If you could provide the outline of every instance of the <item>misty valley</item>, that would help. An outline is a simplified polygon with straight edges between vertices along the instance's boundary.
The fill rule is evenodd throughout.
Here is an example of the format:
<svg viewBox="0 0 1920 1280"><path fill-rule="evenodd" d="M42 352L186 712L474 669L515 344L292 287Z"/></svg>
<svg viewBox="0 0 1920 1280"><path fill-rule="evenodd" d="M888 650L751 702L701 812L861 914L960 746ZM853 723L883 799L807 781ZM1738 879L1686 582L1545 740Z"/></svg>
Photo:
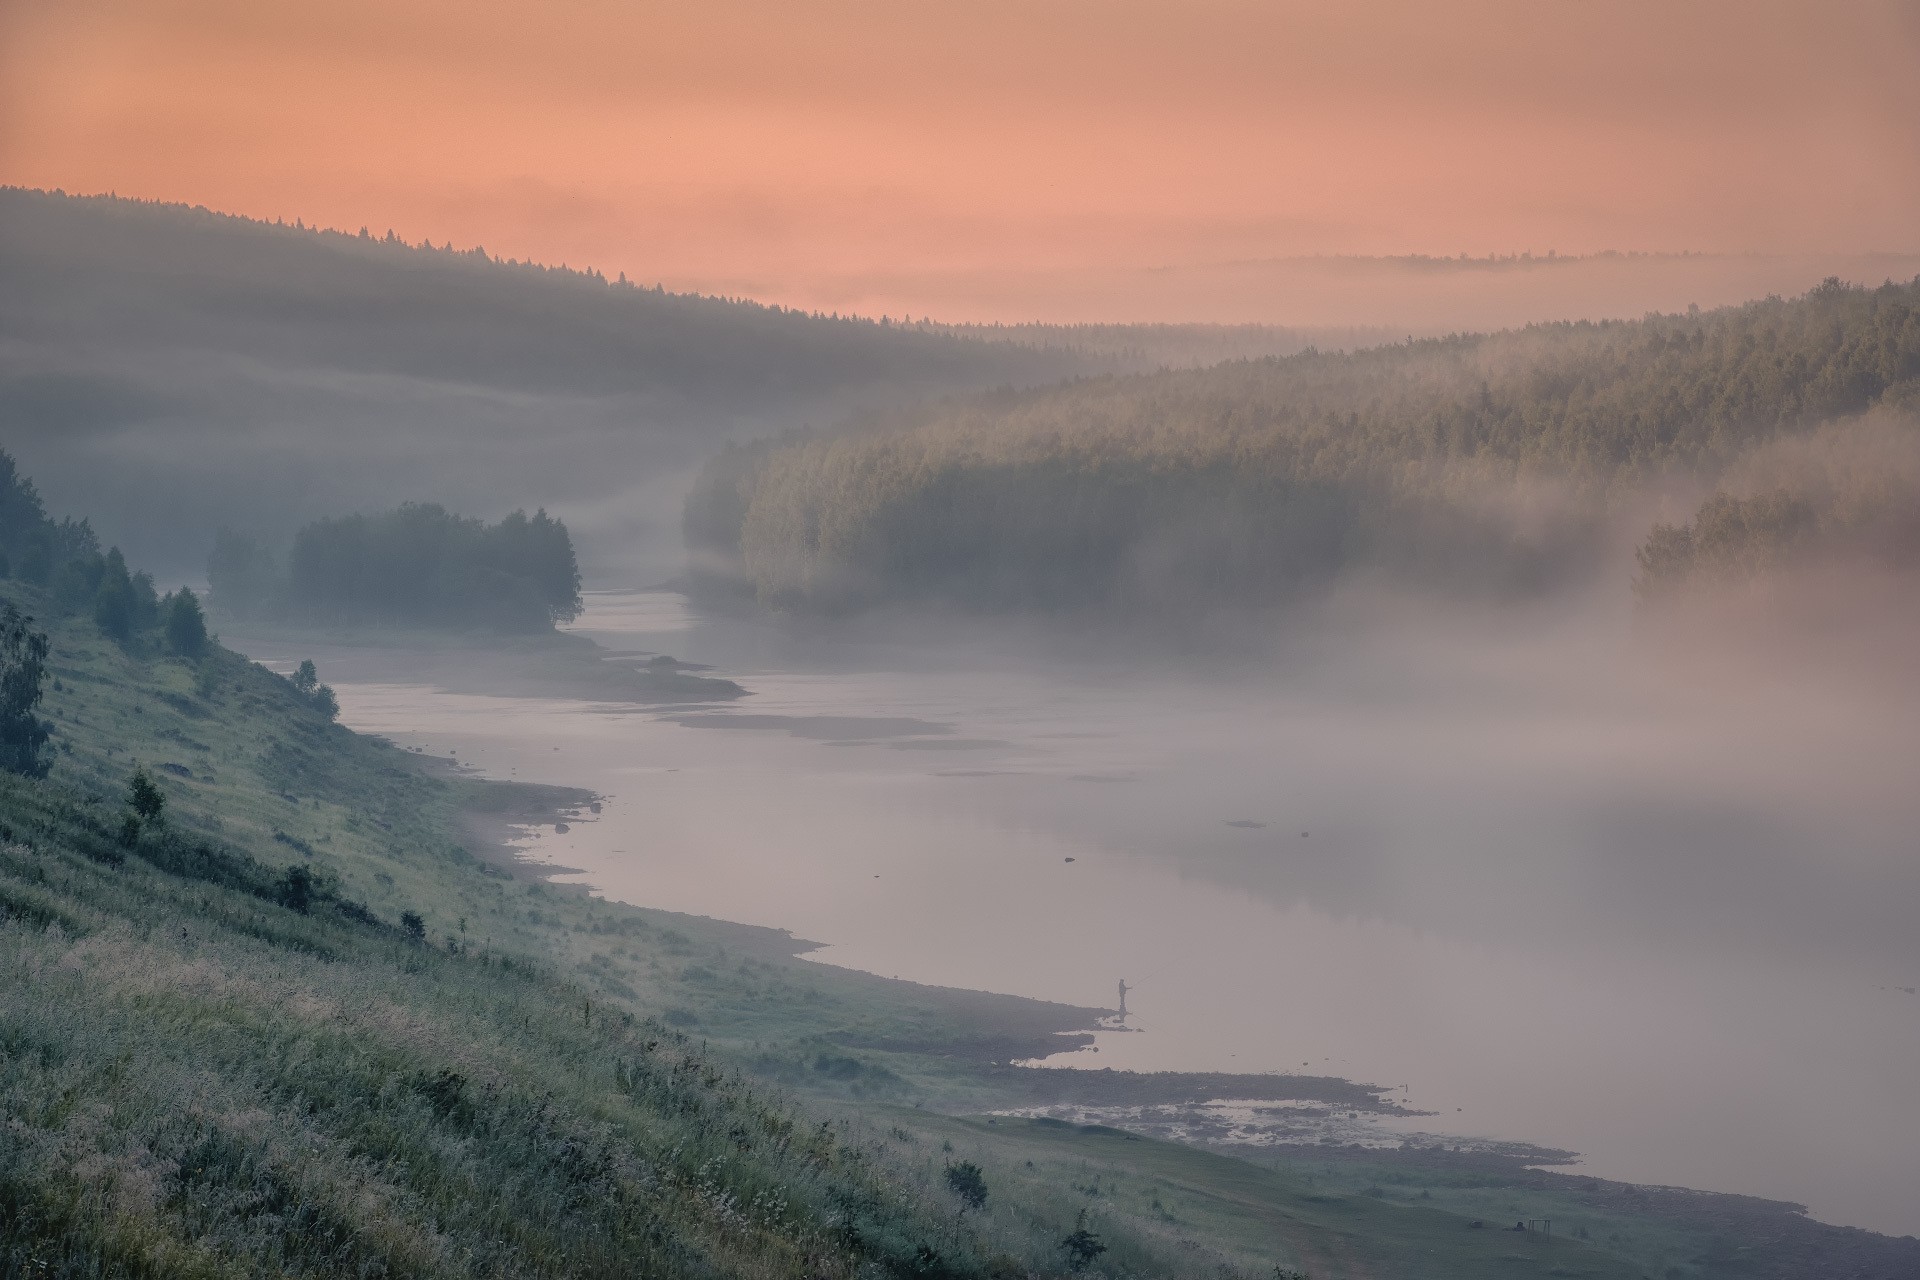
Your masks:
<svg viewBox="0 0 1920 1280"><path fill-rule="evenodd" d="M1307 637L1277 663L1123 651L1063 658L1058 643L885 631L798 642L739 619L700 617L673 593L589 595L579 629L610 647L715 657L753 696L692 710L452 691L410 675L403 652L323 650L350 724L500 777L591 788L607 807L529 831L528 854L611 897L789 930L826 944L813 958L914 981L1111 1005L1116 980L1128 981L1129 1018L1048 1061L1132 1071L1275 1071L1394 1083L1385 1124L1287 1131L1288 1141L1463 1146L1505 1141L1576 1151L1593 1174L1791 1199L1813 1195L1803 1179L1819 1158L1835 1197L1825 1214L1903 1233L1915 1135L1895 1124L1915 1043L1908 996L1893 981L1907 962L1911 871L1898 869L1915 804L1899 768L1915 746L1907 714L1861 704L1839 724L1780 698L1761 708L1622 669L1615 637L1582 637L1592 619L1423 620L1424 642L1356 652ZM1089 1103L1075 1117L1125 1126L1153 1117ZM1227 1141L1263 1141L1258 1122L1236 1126ZM270 666L292 658L260 644Z"/></svg>
<svg viewBox="0 0 1920 1280"><path fill-rule="evenodd" d="M1708 269L1690 258L1380 259L1366 268L1405 324L962 324L820 314L425 244L125 200L6 188L0 214L0 1275L1615 1277L1920 1276L1919 945L1920 279L1808 277L1786 293L1705 294L1709 305L1654 308ZM1506 318L1485 289L1491 271L1603 282L1612 307Z"/></svg>

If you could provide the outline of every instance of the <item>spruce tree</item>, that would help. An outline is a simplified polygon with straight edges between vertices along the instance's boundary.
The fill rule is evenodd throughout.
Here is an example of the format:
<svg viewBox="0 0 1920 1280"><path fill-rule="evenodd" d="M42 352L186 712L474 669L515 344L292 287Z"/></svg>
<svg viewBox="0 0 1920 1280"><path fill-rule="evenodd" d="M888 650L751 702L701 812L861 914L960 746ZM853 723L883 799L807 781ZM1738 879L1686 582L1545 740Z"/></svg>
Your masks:
<svg viewBox="0 0 1920 1280"><path fill-rule="evenodd" d="M46 747L50 736L50 726L36 715L49 647L46 635L31 630L32 619L21 615L10 602L0 612L0 769L30 777L44 777L52 766Z"/></svg>
<svg viewBox="0 0 1920 1280"><path fill-rule="evenodd" d="M164 626L168 647L174 652L188 658L198 658L206 650L208 638L204 615L197 598L190 589L183 587L166 598L164 613Z"/></svg>
<svg viewBox="0 0 1920 1280"><path fill-rule="evenodd" d="M128 803L133 812L141 821L156 825L161 819L166 803L164 794L143 767L136 767L129 784Z"/></svg>

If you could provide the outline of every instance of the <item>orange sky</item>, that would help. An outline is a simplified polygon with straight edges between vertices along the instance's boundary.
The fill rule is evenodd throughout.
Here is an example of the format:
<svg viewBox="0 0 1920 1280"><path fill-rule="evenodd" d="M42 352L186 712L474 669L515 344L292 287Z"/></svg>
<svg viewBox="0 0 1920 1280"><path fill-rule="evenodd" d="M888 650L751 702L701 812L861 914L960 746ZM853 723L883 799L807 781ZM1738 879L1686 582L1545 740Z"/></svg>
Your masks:
<svg viewBox="0 0 1920 1280"><path fill-rule="evenodd" d="M473 245L701 289L811 305L925 313L964 296L968 313L1021 318L1036 309L1019 282L1307 253L1581 252L1604 248L1806 252L1920 249L1920 4L1905 0L1561 0L1254 3L1249 0L458 0L0 0L0 182L183 200L231 211Z"/></svg>

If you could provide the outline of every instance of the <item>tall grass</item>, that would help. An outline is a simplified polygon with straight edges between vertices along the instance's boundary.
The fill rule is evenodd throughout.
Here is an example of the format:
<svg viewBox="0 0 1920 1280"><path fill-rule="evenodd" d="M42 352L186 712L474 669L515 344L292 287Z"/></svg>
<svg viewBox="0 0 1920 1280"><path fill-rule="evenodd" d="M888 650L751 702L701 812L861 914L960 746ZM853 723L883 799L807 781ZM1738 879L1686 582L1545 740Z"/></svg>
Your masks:
<svg viewBox="0 0 1920 1280"><path fill-rule="evenodd" d="M107 858L47 783L0 783L0 816L14 836L0 846L0 1099L0 1205L7 1275L735 1275L983 1274L978 1243L939 1214L924 1179L851 1137L847 1125L812 1119L663 1025L592 1005L578 990L526 962L487 952L445 953L335 911L293 912L222 873L199 878L166 872L137 856Z"/></svg>

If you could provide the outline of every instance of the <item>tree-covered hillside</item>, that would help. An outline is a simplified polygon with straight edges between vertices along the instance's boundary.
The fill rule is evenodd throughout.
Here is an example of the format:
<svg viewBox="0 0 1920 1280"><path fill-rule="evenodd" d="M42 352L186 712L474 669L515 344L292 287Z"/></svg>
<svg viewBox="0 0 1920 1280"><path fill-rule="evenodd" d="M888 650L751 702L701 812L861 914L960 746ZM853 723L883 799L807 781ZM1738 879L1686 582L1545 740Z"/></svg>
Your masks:
<svg viewBox="0 0 1920 1280"><path fill-rule="evenodd" d="M301 523L342 511L422 499L495 518L523 500L567 515L589 563L632 562L634 575L671 573L679 554L672 525L685 479L721 442L960 390L1044 384L1068 376L1299 349L1316 335L1253 326L1075 330L954 328L805 313L748 301L664 292L590 268L500 261L479 247L402 243L381 227L348 234L129 200L0 188L0 438L32 471L57 509L87 508L109 540L145 546L150 568L172 577L195 573L217 526L283 543Z"/></svg>
<svg viewBox="0 0 1920 1280"><path fill-rule="evenodd" d="M1526 591L1592 566L1603 545L1600 529L1626 496L1662 476L1709 483L1755 447L1873 407L1920 399L1920 282L1860 290L1833 281L1801 298L1628 322L1554 324L1346 353L1317 353L947 401L862 430L810 435L721 456L696 487L685 521L696 564L734 573L764 600L802 608L847 608L884 600L923 599L976 607L1266 605L1351 572L1369 572L1445 590Z"/></svg>
<svg viewBox="0 0 1920 1280"><path fill-rule="evenodd" d="M1894 409L1828 424L1814 432L1783 436L1748 453L1718 477L1717 487L1684 522L1656 522L1637 551L1636 593L1648 604L1667 603L1706 589L1751 586L1793 571L1843 567L1883 574L1920 570L1920 416Z"/></svg>
<svg viewBox="0 0 1920 1280"><path fill-rule="evenodd" d="M60 613L90 616L103 633L135 653L159 649L194 658L207 646L207 632L200 602L189 588L158 595L151 573L131 569L118 546L104 550L88 519L52 521L33 482L21 473L13 456L0 448L0 578L12 577L43 590L48 607Z"/></svg>
<svg viewBox="0 0 1920 1280"><path fill-rule="evenodd" d="M219 525L284 542L299 524L337 512L422 498L496 518L517 501L501 485L548 509L594 508L601 557L641 555L663 504L670 524L683 476L722 440L759 432L769 420L821 419L945 390L1040 383L1090 367L1074 355L643 287L589 270L497 261L479 249L403 244L378 227L361 237L128 200L4 189L0 203L0 438L29 468L56 509L88 509L109 540L146 547L150 567L170 577L194 573ZM664 545L646 563L661 574L671 568Z"/></svg>

